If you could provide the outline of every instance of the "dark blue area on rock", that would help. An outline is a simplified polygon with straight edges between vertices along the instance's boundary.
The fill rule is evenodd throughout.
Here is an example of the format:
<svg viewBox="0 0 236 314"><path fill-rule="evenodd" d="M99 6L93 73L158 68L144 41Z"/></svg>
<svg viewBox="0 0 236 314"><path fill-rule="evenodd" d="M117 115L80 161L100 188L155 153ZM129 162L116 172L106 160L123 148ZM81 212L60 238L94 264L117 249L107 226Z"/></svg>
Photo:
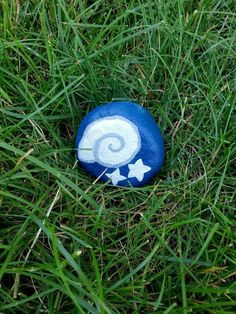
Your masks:
<svg viewBox="0 0 236 314"><path fill-rule="evenodd" d="M162 136L159 128L150 113L144 108L132 102L113 102L99 106L87 114L80 124L76 139L76 155L84 169L97 178L105 171L100 180L105 182L109 180L115 185L122 186L144 186L152 177L158 173L164 162L164 145Z"/></svg>

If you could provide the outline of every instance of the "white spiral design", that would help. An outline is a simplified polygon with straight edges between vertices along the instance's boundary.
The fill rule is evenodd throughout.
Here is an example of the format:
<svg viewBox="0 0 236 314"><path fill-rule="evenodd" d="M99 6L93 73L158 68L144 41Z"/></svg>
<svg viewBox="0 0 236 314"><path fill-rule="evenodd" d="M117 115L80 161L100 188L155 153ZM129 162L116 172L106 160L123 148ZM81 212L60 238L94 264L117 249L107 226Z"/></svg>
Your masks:
<svg viewBox="0 0 236 314"><path fill-rule="evenodd" d="M99 119L87 126L79 143L78 148L78 157L81 161L89 163L97 162L101 165L111 168L116 168L128 164L140 150L141 141L138 129L131 121L121 116L112 116Z"/></svg>

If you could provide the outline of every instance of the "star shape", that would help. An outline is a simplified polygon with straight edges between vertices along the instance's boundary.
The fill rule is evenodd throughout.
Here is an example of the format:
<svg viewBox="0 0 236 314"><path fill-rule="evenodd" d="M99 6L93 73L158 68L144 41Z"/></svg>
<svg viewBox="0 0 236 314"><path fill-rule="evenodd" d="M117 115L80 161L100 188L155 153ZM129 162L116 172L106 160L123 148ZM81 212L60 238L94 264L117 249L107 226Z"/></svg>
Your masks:
<svg viewBox="0 0 236 314"><path fill-rule="evenodd" d="M120 172L119 168L117 168L114 172L110 173L106 173L106 176L111 179L113 185L118 185L116 184L120 181L126 180L128 178L126 177L121 175Z"/></svg>
<svg viewBox="0 0 236 314"><path fill-rule="evenodd" d="M128 178L136 178L140 183L143 180L144 176L144 174L150 171L151 169L151 167L144 165L142 159L138 159L134 164L129 164L128 167L130 170L128 174Z"/></svg>

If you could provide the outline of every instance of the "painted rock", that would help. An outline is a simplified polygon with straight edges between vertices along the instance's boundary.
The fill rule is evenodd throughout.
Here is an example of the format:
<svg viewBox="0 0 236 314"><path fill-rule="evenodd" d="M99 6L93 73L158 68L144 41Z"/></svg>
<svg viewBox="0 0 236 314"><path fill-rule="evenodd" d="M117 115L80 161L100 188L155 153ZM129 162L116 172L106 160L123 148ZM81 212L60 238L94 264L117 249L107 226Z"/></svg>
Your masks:
<svg viewBox="0 0 236 314"><path fill-rule="evenodd" d="M144 186L153 176L157 174L164 162L164 148L163 139L160 130L149 112L141 106L131 102L112 102L98 107L88 113L81 123L79 127L76 139L76 150L77 158L80 162L83 168L93 175L100 178L104 182L108 181L114 185L123 186Z"/></svg>

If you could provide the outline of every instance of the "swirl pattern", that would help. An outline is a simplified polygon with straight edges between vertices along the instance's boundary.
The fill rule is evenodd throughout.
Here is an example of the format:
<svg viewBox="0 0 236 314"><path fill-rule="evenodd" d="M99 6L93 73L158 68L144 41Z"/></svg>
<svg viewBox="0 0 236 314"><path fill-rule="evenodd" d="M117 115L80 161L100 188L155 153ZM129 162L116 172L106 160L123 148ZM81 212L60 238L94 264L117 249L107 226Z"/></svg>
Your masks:
<svg viewBox="0 0 236 314"><path fill-rule="evenodd" d="M105 117L97 120L89 124L86 128L78 145L78 158L82 161L88 163L92 163L96 162L105 167L116 168L128 164L135 156L139 152L141 145L140 135L137 127L129 120L121 116L113 116L111 117Z"/></svg>

